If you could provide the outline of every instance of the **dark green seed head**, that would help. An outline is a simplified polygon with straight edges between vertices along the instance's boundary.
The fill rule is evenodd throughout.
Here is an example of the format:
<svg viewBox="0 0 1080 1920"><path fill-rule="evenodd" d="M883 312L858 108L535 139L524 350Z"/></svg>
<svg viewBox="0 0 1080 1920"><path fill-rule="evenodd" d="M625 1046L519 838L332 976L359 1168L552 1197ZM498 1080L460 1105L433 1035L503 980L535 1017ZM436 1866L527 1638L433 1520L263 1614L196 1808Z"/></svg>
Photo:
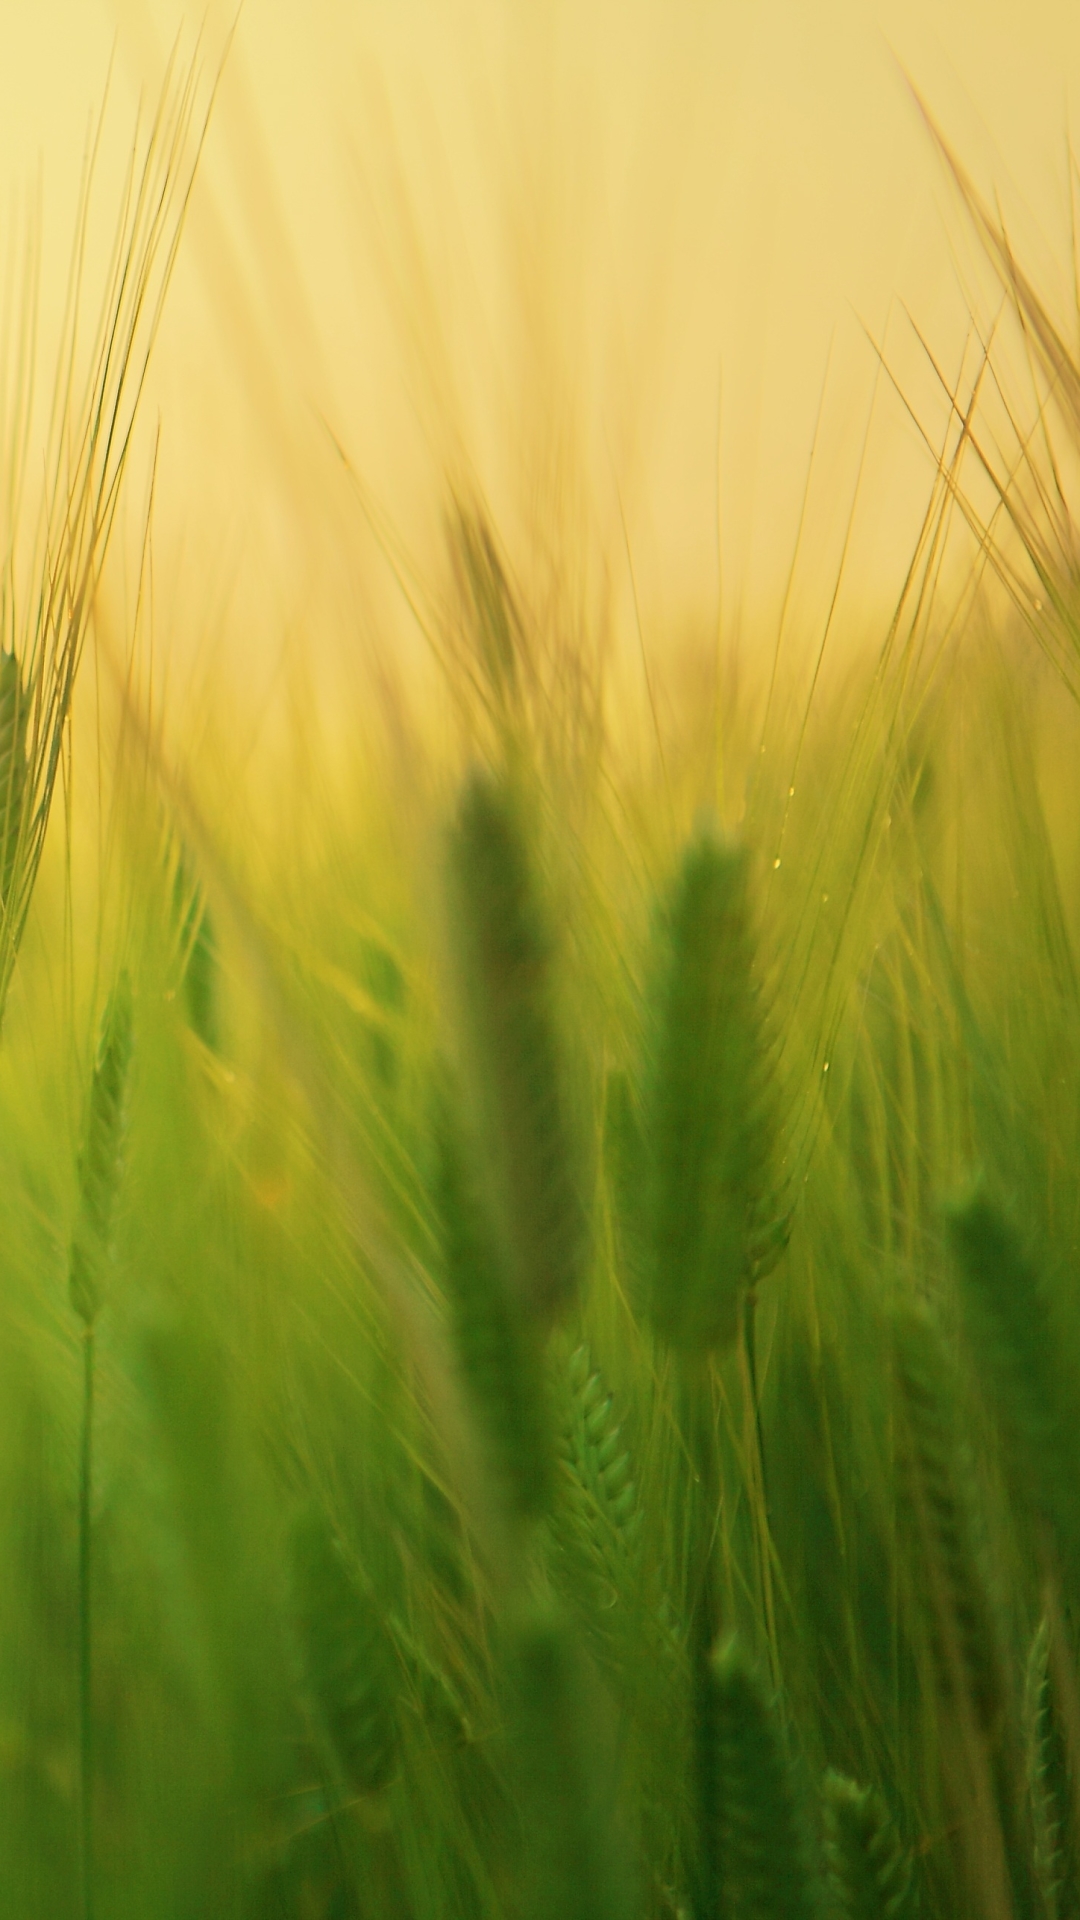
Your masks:
<svg viewBox="0 0 1080 1920"><path fill-rule="evenodd" d="M465 787L451 842L456 944L464 1010L467 1087L487 1173L493 1223L502 1243L508 1277L525 1314L546 1326L570 1304L581 1284L586 1254L586 1223L581 1177L567 1102L566 1068L559 1037L554 988L554 936L541 907L521 811L506 788L480 772Z"/></svg>
<svg viewBox="0 0 1080 1920"><path fill-rule="evenodd" d="M535 1516L549 1504L553 1485L554 1454L538 1326L526 1313L504 1270L502 1249L488 1213L484 1188L475 1175L473 1155L447 1086L442 1087L435 1106L436 1156L435 1202L442 1244L444 1278L458 1363L492 1473L509 1510L523 1517Z"/></svg>
<svg viewBox="0 0 1080 1920"><path fill-rule="evenodd" d="M710 1920L813 1920L819 1911L819 1886L813 1867L809 1834L779 1727L759 1677L736 1639L732 1638L712 1653L703 1682L703 1802L700 1813L701 1849L698 1905Z"/></svg>
<svg viewBox="0 0 1080 1920"><path fill-rule="evenodd" d="M602 1696L561 1615L543 1601L536 1601L511 1622L508 1638L516 1773L520 1790L525 1894L521 1909L528 1920L627 1920L639 1910L633 1897L630 1842L621 1827L617 1802L618 1763Z"/></svg>
<svg viewBox="0 0 1080 1920"><path fill-rule="evenodd" d="M1057 1693L1051 1660L1049 1626L1044 1618L1036 1632L1028 1659L1025 1706L1029 1790L1035 1830L1035 1865L1049 1920L1080 1920L1080 1847L1077 1830L1075 1781L1070 1758L1068 1734Z"/></svg>
<svg viewBox="0 0 1080 1920"><path fill-rule="evenodd" d="M361 1588L346 1561L340 1544L319 1512L305 1511L294 1530L292 1552L294 1602L308 1686L343 1779L352 1792L370 1797L384 1792L396 1772L398 1747L396 1666L392 1643L373 1596Z"/></svg>
<svg viewBox="0 0 1080 1920"><path fill-rule="evenodd" d="M1080 1504L1077 1500L1075 1465L1080 1436L1073 1395L1063 1374L1061 1344L1045 1276L1031 1256L1016 1226L980 1185L963 1202L949 1210L947 1224L958 1271L967 1334L980 1385L1000 1421L1007 1448L1006 1462L1015 1494L1023 1507L1035 1509L1053 1527L1064 1568L1080 1571Z"/></svg>
<svg viewBox="0 0 1080 1920"><path fill-rule="evenodd" d="M917 1910L917 1896L911 1863L880 1794L873 1787L860 1787L853 1781L831 1770L824 1780L825 1843L827 1872L838 1920L913 1920Z"/></svg>
<svg viewBox="0 0 1080 1920"><path fill-rule="evenodd" d="M913 1301L902 1301L892 1312L900 1507L907 1537L912 1585L924 1612L940 1697L950 1711L963 1703L983 1736L995 1738L1004 1710L1006 1689L996 1626L975 1542L976 1530L969 1471L961 1444L956 1411L958 1392L952 1369L930 1314Z"/></svg>
<svg viewBox="0 0 1080 1920"><path fill-rule="evenodd" d="M674 890L666 930L649 1123L651 1226L649 1310L657 1333L677 1350L695 1354L730 1345L736 1335L767 1173L767 1131L764 1119L762 1056L753 982L746 851L703 832L686 850Z"/></svg>

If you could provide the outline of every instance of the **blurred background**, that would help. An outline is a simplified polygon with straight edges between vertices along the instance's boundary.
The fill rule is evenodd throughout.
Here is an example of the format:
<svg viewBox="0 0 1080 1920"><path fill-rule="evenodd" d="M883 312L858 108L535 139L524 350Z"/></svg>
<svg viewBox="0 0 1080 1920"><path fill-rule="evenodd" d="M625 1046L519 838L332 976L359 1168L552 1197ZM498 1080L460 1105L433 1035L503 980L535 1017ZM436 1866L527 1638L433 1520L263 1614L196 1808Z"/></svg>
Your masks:
<svg viewBox="0 0 1080 1920"><path fill-rule="evenodd" d="M448 485L482 494L512 555L549 547L595 605L633 606L650 648L663 649L688 627L717 624L735 646L770 642L807 501L792 617L817 631L844 553L843 598L850 623L881 626L901 583L934 476L932 455L976 320L989 327L995 298L911 89L915 88L983 194L994 197L1052 305L1068 316L1073 298L1069 132L1080 79L1080 11L1057 0L912 0L714 1L402 0L364 5L266 0L186 12L172 0L13 0L0 10L0 167L10 279L28 233L41 233L40 379L50 374L88 140L104 109L87 252L88 305L112 235L138 106L151 113L172 48L183 63L198 45L206 86L221 76L130 474L117 581L145 526L155 441L155 614L162 657L176 664L239 644L249 687L279 673L289 646L369 647L417 636L404 587L436 566Z"/></svg>

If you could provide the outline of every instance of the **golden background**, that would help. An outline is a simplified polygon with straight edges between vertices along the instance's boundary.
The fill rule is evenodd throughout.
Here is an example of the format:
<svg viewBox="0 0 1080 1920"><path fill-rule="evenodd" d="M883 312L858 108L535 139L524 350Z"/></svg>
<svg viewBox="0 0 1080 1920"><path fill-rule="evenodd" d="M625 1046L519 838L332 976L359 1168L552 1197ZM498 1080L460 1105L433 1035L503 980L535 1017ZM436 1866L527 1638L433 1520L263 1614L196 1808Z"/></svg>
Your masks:
<svg viewBox="0 0 1080 1920"><path fill-rule="evenodd" d="M248 635L305 624L326 594L339 615L357 589L357 543L385 552L388 525L420 561L435 549L447 478L472 476L511 547L524 528L600 553L617 597L632 579L652 645L698 617L752 637L772 631L783 594L820 411L800 593L814 619L834 577L854 492L859 500L846 577L850 611L876 618L893 599L927 499L933 463L903 400L936 432L942 399L906 315L954 379L969 332L977 254L906 80L910 78L983 193L997 192L1019 246L1061 312L1071 301L1069 111L1080 73L1080 9L1062 4L865 4L867 0L463 5L417 0L367 6L246 0L224 65L128 485L132 540L146 516L152 434L161 429L154 526L173 627L206 648L240 608ZM191 57L200 19L168 5L9 0L0 10L0 183L14 255L40 189L42 369L57 325L89 128L109 89L94 197L88 282L111 234L137 103L153 106L170 46ZM210 8L199 41L207 86L220 65L233 10ZM365 606L394 599L363 562ZM373 502L386 519L377 535L360 532Z"/></svg>

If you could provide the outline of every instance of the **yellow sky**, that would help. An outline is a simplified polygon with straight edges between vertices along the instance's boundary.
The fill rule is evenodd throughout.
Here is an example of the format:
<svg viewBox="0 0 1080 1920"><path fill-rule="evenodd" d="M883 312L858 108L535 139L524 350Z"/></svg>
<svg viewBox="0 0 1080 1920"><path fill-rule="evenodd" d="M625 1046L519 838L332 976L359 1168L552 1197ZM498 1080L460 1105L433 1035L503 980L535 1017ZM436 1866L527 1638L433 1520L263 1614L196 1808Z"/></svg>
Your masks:
<svg viewBox="0 0 1080 1920"><path fill-rule="evenodd" d="M950 367L962 348L966 313L953 258L963 228L900 74L906 67L982 187L999 186L1022 246L1052 290L1068 288L1067 112L1080 100L1080 8L1047 0L878 0L543 0L246 1L220 93L155 369L152 403L164 425L159 543L183 540L225 579L248 567L286 619L311 548L297 521L326 479L329 424L374 496L420 549L437 519L440 469L470 459L513 543L523 527L592 517L605 551L617 554L624 514L645 613L658 623L715 601L720 508L726 617L773 618L792 545L821 388L829 369L805 587L811 602L834 562L875 377L865 326L915 387L919 381L902 302ZM100 203L108 211L140 79L153 93L163 52L189 15L162 0L9 0L0 9L0 183L13 195L44 166L46 241L43 336L57 305L87 124L114 67ZM903 408L883 393L875 417L856 545L864 592L892 592L931 474ZM229 14L218 6L203 43L212 68ZM333 537L351 538L347 508Z"/></svg>

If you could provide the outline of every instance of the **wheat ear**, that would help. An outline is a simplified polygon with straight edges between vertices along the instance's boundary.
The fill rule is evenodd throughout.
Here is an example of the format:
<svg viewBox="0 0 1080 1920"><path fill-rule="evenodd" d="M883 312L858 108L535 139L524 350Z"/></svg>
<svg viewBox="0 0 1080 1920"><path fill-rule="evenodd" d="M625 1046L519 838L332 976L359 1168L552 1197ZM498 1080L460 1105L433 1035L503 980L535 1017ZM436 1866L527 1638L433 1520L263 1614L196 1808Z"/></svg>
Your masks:
<svg viewBox="0 0 1080 1920"><path fill-rule="evenodd" d="M828 1882L838 1920L915 1920L918 1903L912 1865L881 1795L872 1786L861 1787L840 1773L829 1771L824 1780L825 1852Z"/></svg>
<svg viewBox="0 0 1080 1920"><path fill-rule="evenodd" d="M1071 1765L1067 1733L1059 1707L1050 1657L1050 1629L1044 1618L1034 1636L1028 1660L1025 1697L1029 1786L1035 1830L1035 1860L1037 1877L1050 1920L1080 1920L1080 1846L1078 1842L1076 1786Z"/></svg>
<svg viewBox="0 0 1080 1920"><path fill-rule="evenodd" d="M706 1669L703 1714L705 1737L701 1756L697 1920L813 1920L820 1910L820 1888L811 1850L810 1831L799 1799L779 1726L758 1675L738 1641L732 1637L713 1652Z"/></svg>
<svg viewBox="0 0 1080 1920"><path fill-rule="evenodd" d="M649 1313L658 1335L679 1351L693 1356L732 1345L738 1332L767 1165L763 1059L753 979L746 851L708 832L699 834L684 854L667 915L647 1137L651 1169Z"/></svg>
<svg viewBox="0 0 1080 1920"><path fill-rule="evenodd" d="M586 1224L582 1181L568 1101L567 1066L556 1005L554 933L542 904L521 805L506 783L476 772L465 786L450 841L454 938L461 996L466 1085L487 1177L492 1222L502 1242L507 1275L527 1315L546 1327L569 1306L585 1276Z"/></svg>
<svg viewBox="0 0 1080 1920"><path fill-rule="evenodd" d="M475 1158L447 1082L443 1081L435 1105L436 1182L435 1199L442 1245L443 1271L458 1362L494 1480L509 1511L524 1519L536 1516L549 1505L553 1488L554 1449L539 1331L507 1277L500 1244L486 1207L484 1188L475 1173Z"/></svg>

